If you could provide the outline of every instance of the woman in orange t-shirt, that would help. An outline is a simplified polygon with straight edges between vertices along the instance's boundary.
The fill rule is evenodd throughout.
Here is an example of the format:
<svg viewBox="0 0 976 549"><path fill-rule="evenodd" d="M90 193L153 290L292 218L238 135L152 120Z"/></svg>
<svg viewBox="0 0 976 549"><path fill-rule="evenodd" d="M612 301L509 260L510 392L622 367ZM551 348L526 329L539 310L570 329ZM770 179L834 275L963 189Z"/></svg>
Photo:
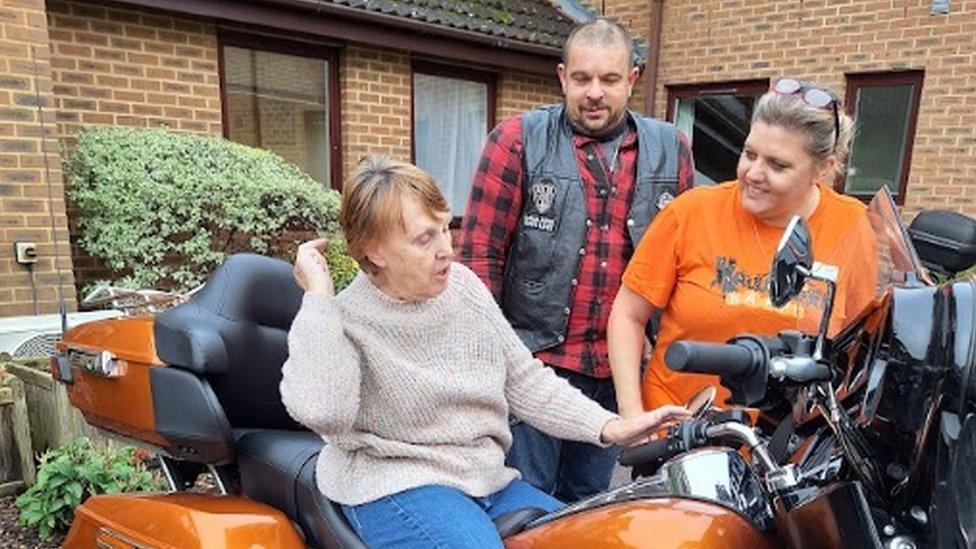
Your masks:
<svg viewBox="0 0 976 549"><path fill-rule="evenodd" d="M782 310L772 306L768 297L769 272L774 252L786 224L797 213L806 219L812 235L814 258L822 259L866 223L865 208L858 200L837 194L830 185L845 165L852 125L832 91L783 78L756 103L751 128L737 166L737 180L712 187L699 187L683 194L661 211L639 244L627 268L611 312L608 327L609 355L621 416L628 417L667 403L683 403L705 385L718 385L717 376L671 372L662 361L668 344L681 339L721 342L741 333L774 334L782 330L815 327L825 292L811 284ZM869 287L857 291L840 281L831 328L861 311L865 301L853 297L872 293ZM644 327L655 309L663 311L657 342L642 383L640 373ZM850 278L859 284L874 285L868 275ZM723 388L718 395L720 403L730 394Z"/></svg>

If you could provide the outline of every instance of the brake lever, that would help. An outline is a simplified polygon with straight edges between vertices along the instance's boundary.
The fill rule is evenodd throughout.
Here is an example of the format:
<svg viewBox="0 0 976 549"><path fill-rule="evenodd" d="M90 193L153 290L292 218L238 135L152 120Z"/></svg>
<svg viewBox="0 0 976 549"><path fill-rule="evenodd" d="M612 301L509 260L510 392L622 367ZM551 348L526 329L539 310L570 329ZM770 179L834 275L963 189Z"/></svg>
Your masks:
<svg viewBox="0 0 976 549"><path fill-rule="evenodd" d="M829 365L822 363L809 356L778 356L771 358L769 366L769 376L781 382L785 380L795 383L805 383L813 381L830 381L832 377Z"/></svg>

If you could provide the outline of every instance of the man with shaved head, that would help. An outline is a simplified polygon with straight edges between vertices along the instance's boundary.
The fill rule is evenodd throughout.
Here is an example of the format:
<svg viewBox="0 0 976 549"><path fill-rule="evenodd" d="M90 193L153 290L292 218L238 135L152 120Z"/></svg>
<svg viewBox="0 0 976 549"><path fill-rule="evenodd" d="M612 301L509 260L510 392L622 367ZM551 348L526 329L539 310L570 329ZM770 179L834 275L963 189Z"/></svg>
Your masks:
<svg viewBox="0 0 976 549"><path fill-rule="evenodd" d="M460 238L460 260L473 269L490 288L510 323L534 355L603 407L616 412L616 402L607 353L606 329L610 308L629 258L652 219L677 193L691 186L693 163L687 140L671 125L628 111L627 103L640 72L634 61L632 39L621 26L603 17L578 26L567 39L557 71L565 101L509 118L490 133L474 180ZM530 483L564 501L575 501L607 488L616 460L615 451L588 444L555 439L517 418L512 418L513 441L507 460Z"/></svg>

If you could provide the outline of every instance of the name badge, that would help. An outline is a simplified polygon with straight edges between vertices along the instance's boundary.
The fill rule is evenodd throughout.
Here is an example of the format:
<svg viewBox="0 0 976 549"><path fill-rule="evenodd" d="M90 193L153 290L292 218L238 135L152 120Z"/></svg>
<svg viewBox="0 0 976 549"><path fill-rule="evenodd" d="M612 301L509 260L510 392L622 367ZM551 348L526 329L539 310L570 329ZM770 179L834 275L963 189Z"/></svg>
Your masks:
<svg viewBox="0 0 976 549"><path fill-rule="evenodd" d="M549 232L553 232L554 230L555 220L552 218L540 216L532 214L528 214L523 217L523 225L527 227Z"/></svg>

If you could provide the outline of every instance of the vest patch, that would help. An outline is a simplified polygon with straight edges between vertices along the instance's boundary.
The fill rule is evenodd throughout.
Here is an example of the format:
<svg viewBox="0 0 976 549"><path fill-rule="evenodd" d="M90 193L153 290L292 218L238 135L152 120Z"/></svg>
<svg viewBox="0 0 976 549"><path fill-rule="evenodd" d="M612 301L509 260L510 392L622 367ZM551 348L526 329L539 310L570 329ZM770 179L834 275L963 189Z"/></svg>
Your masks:
<svg viewBox="0 0 976 549"><path fill-rule="evenodd" d="M539 182L532 185L530 192L536 211L540 214L545 214L552 206L556 188L554 184L549 182Z"/></svg>
<svg viewBox="0 0 976 549"><path fill-rule="evenodd" d="M553 218L549 217L540 216L532 214L528 214L523 217L523 225L527 227L533 228L549 232L553 232L555 227L555 221Z"/></svg>

